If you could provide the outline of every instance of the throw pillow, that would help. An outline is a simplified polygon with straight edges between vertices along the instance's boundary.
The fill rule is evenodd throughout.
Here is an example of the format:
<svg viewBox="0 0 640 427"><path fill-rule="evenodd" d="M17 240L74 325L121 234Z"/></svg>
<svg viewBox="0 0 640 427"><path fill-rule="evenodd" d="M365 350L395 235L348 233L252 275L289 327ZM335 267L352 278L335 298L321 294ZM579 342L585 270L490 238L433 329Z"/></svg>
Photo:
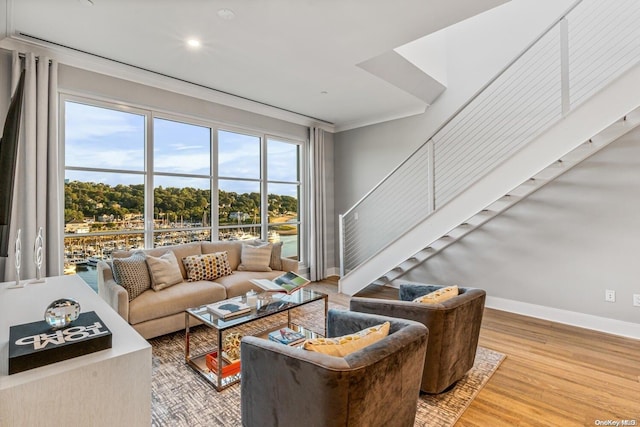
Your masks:
<svg viewBox="0 0 640 427"><path fill-rule="evenodd" d="M113 258L113 274L115 282L127 289L129 302L138 296L151 287L151 282L144 253L140 252L136 252L127 258Z"/></svg>
<svg viewBox="0 0 640 427"><path fill-rule="evenodd" d="M304 349L329 355L343 357L351 353L361 349L383 339L389 334L390 322L385 322L382 324L373 326L353 334L347 335L341 337L310 339L305 341L303 345Z"/></svg>
<svg viewBox="0 0 640 427"><path fill-rule="evenodd" d="M216 253L198 255L194 255L183 258L182 262L187 273L187 280L191 282L193 281L206 280L213 280L220 277L232 274L232 271L228 261L228 256L227 252L218 252Z"/></svg>
<svg viewBox="0 0 640 427"><path fill-rule="evenodd" d="M258 271L262 272L273 271L269 266L271 260L272 246L271 242L260 246L256 246L249 244L243 244L241 255L241 262L237 269L240 271Z"/></svg>
<svg viewBox="0 0 640 427"><path fill-rule="evenodd" d="M149 256L147 253L146 258L147 265L151 278L151 287L156 291L158 291L168 287L182 282L183 280L176 256L172 251L168 251L160 257Z"/></svg>
<svg viewBox="0 0 640 427"><path fill-rule="evenodd" d="M459 291L458 286L454 285L455 286L450 286L441 288L428 294L414 299L413 302L425 303L427 304L440 303L452 298L458 295Z"/></svg>
<svg viewBox="0 0 640 427"><path fill-rule="evenodd" d="M281 257L282 257L282 250L283 242L273 242L273 243L256 240L250 243L251 245L259 247L265 245L272 244L271 256L269 266L273 270L282 271L283 269Z"/></svg>

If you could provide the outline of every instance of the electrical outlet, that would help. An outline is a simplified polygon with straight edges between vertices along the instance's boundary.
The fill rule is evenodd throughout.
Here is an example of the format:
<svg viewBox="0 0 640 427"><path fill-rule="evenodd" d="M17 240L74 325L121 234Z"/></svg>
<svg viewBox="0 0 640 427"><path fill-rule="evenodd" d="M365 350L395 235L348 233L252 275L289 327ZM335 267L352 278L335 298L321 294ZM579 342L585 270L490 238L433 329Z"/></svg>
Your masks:
<svg viewBox="0 0 640 427"><path fill-rule="evenodd" d="M637 306L640 307L640 294L633 294L633 306Z"/></svg>
<svg viewBox="0 0 640 427"><path fill-rule="evenodd" d="M615 302L615 290L606 290L605 293L605 301L608 302Z"/></svg>

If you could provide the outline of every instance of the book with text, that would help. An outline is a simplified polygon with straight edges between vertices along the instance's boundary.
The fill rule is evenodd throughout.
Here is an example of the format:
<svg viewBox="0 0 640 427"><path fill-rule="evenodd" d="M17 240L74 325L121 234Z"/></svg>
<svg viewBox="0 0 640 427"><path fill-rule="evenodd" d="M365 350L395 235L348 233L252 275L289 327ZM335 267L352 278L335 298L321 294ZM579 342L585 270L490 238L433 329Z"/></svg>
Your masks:
<svg viewBox="0 0 640 427"><path fill-rule="evenodd" d="M224 319L245 314L251 311L251 307L239 300L225 300L219 302L207 305L207 309L213 313Z"/></svg>
<svg viewBox="0 0 640 427"><path fill-rule="evenodd" d="M269 340L283 344L288 345L294 345L299 343L305 340L305 335L300 332L295 331L287 327L277 330L273 331L268 334Z"/></svg>
<svg viewBox="0 0 640 427"><path fill-rule="evenodd" d="M271 280L267 279L253 279L249 281L261 287L265 292L283 292L290 294L296 291L310 283L310 281L294 272L289 271Z"/></svg>

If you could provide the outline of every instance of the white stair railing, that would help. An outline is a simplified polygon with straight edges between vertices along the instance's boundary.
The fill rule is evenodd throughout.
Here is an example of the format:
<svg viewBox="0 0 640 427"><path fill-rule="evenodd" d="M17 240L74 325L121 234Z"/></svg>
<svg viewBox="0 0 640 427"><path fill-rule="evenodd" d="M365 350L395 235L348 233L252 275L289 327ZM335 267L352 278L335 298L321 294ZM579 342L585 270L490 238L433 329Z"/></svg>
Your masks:
<svg viewBox="0 0 640 427"><path fill-rule="evenodd" d="M456 197L559 121L567 114L640 61L640 27L636 23L640 17L640 3L632 0L616 0L608 1L584 0L578 2L451 118L424 144L340 218L341 275L344 279L353 270L358 268L399 238L407 235L413 228Z"/></svg>

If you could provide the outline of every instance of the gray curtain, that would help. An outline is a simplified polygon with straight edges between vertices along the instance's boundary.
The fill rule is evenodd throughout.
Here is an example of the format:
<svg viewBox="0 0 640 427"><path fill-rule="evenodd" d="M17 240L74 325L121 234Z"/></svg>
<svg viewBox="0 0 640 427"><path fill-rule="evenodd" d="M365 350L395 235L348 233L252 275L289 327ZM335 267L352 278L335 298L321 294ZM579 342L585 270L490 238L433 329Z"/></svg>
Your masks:
<svg viewBox="0 0 640 427"><path fill-rule="evenodd" d="M57 63L45 57L37 58L32 52L22 56L13 51L12 92L17 84L22 68L26 69L23 112L11 219L9 256L5 264L5 281L15 281L15 254L12 249L17 235L17 230L21 228L22 257L20 279L28 279L36 277L36 267L34 261L34 243L39 227L43 227L44 251L42 270L42 276L53 276L61 274L63 249L62 238L63 217L61 218L63 200L60 193L58 146L58 120Z"/></svg>
<svg viewBox="0 0 640 427"><path fill-rule="evenodd" d="M311 164L310 173L311 177L310 212L310 227L311 231L310 240L310 278L312 281L323 280L326 276L325 260L326 258L326 249L325 236L327 226L326 209L326 192L325 161L324 130L316 127L310 128L310 142Z"/></svg>

